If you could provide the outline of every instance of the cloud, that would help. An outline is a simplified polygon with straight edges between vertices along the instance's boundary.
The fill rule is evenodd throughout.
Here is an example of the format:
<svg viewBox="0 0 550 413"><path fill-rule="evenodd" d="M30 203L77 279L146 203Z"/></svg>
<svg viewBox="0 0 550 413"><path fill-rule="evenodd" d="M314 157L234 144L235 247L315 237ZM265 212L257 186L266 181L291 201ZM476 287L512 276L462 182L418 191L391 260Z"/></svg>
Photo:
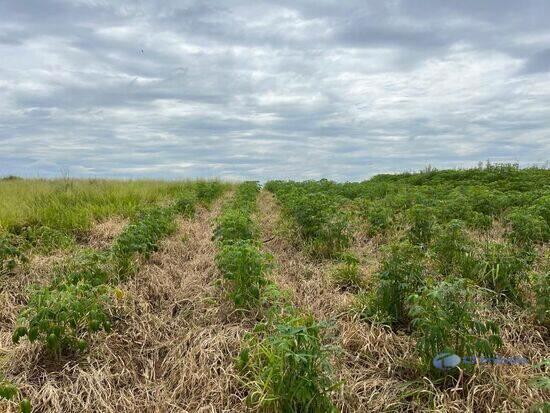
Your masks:
<svg viewBox="0 0 550 413"><path fill-rule="evenodd" d="M51 176L68 173L74 176L179 178L205 176L254 179L326 177L341 180L363 179L376 173L418 169L428 164L439 167L469 166L486 159L530 164L547 162L550 151L550 107L549 2L540 0L520 2L508 0L445 2L430 0L320 2L311 0L270 2L148 1L133 2L36 0L0 3L0 175Z"/></svg>

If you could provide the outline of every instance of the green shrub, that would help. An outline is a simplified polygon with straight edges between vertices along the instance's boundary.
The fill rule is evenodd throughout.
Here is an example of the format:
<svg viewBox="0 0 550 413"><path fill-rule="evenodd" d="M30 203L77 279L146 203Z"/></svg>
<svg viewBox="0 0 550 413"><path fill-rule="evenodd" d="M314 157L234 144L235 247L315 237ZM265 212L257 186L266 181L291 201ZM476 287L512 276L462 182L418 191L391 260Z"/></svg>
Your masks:
<svg viewBox="0 0 550 413"><path fill-rule="evenodd" d="M88 284L94 287L109 283L111 270L108 252L102 251L98 251L91 249L85 249L77 253L64 263L57 270L59 274L52 282L53 287L58 286L66 283L75 285L81 282Z"/></svg>
<svg viewBox="0 0 550 413"><path fill-rule="evenodd" d="M246 309L257 307L262 302L262 293L264 288L268 283L265 275L271 266L271 256L262 252L259 248L248 240L238 240L233 243L227 244L222 244L216 258L217 265L224 278L230 282L231 286L230 296L234 302L237 308Z"/></svg>
<svg viewBox="0 0 550 413"><path fill-rule="evenodd" d="M363 281L359 265L359 259L348 252L340 257L340 263L331 271L331 277L334 283L339 287L344 290L356 291L363 286Z"/></svg>
<svg viewBox="0 0 550 413"><path fill-rule="evenodd" d="M217 181L198 181L195 185L196 194L199 201L208 206L222 194L224 190L224 185Z"/></svg>
<svg viewBox="0 0 550 413"><path fill-rule="evenodd" d="M20 264L28 261L25 251L27 246L22 238L10 233L0 233L0 275L4 275L11 274L16 267Z"/></svg>
<svg viewBox="0 0 550 413"><path fill-rule="evenodd" d="M196 211L196 206L198 199L196 193L193 191L189 190L183 192L178 195L174 207L178 213L188 217L193 217Z"/></svg>
<svg viewBox="0 0 550 413"><path fill-rule="evenodd" d="M41 226L37 227L28 227L24 230L22 235L27 239L31 246L35 248L40 253L49 254L56 250L69 248L74 245L75 241L73 236L61 231L45 226Z"/></svg>
<svg viewBox="0 0 550 413"><path fill-rule="evenodd" d="M256 238L258 231L256 226L252 220L249 213L245 210L229 208L224 211L217 219L217 225L214 231L214 238L221 243L232 243L241 240L251 240Z"/></svg>
<svg viewBox="0 0 550 413"><path fill-rule="evenodd" d="M3 377L0 372L0 399L4 399L10 401L14 399L19 393L19 389L14 385ZM22 399L19 404L19 411L22 413L31 413L31 405L29 399Z"/></svg>
<svg viewBox="0 0 550 413"><path fill-rule="evenodd" d="M154 207L141 213L133 222L128 225L115 241L111 249L115 265L115 269L119 276L126 276L134 271L134 261L136 254L140 254L143 258L148 258L152 252L156 250L158 242L162 237L172 232L175 228L173 210L170 208Z"/></svg>
<svg viewBox="0 0 550 413"><path fill-rule="evenodd" d="M424 284L423 273L423 255L419 247L412 245L407 242L390 245L389 253L382 263L382 267L378 275L378 281L377 288L372 297L372 299L364 315L368 318L384 322L395 325L404 325L409 321L408 317L407 298L412 294L418 291Z"/></svg>
<svg viewBox="0 0 550 413"><path fill-rule="evenodd" d="M507 214L506 219L511 228L509 235L513 242L518 243L529 244L535 242L544 242L550 239L550 228L544 218L538 215L536 215L526 210L517 210L517 209Z"/></svg>
<svg viewBox="0 0 550 413"><path fill-rule="evenodd" d="M534 257L532 250L522 249L518 250L506 244L492 243L488 243L485 247L480 262L481 268L477 279L481 286L485 287L494 291L500 296L504 296L519 304L521 303L521 292L519 288L521 281L526 277L526 272L533 261Z"/></svg>
<svg viewBox="0 0 550 413"><path fill-rule="evenodd" d="M464 223L459 220L452 220L440 230L438 235L434 242L433 249L439 271L444 275L458 275L469 278L474 277L477 271L479 270L477 260L474 255L473 246L464 229Z"/></svg>
<svg viewBox="0 0 550 413"><path fill-rule="evenodd" d="M433 358L440 353L446 352L460 356L477 356L494 357L496 351L502 344L497 325L492 322L479 320L475 312L476 304L472 297L472 291L465 279L451 279L432 286L427 286L419 294L412 294L409 298L410 308L409 312L417 340L417 350L425 366L433 369L432 364Z"/></svg>
<svg viewBox="0 0 550 413"><path fill-rule="evenodd" d="M415 205L408 210L408 217L411 224L408 235L409 239L413 244L425 247L429 244L435 231L437 221L433 209L430 207L419 205Z"/></svg>
<svg viewBox="0 0 550 413"><path fill-rule="evenodd" d="M324 326L318 323L310 316L300 316L292 315L280 320L274 325L263 325L263 330L257 327L256 333L249 336L247 346L241 351L238 361L238 366L244 376L249 392L247 401L256 411L287 412L320 413L337 411L330 399L330 393L336 386L332 379L329 359L332 348L322 344Z"/></svg>
<svg viewBox="0 0 550 413"><path fill-rule="evenodd" d="M383 233L391 226L393 218L393 211L391 208L387 207L380 203L373 203L367 202L366 204L362 205L359 213L361 217L366 220L368 224L367 235L372 236Z"/></svg>
<svg viewBox="0 0 550 413"><path fill-rule="evenodd" d="M535 312L537 321L542 325L550 327L550 270L534 276L533 288L535 295Z"/></svg>
<svg viewBox="0 0 550 413"><path fill-rule="evenodd" d="M96 332L102 329L108 332L110 328L110 323L105 307L109 300L108 288L104 286L95 286L82 282L75 284L65 284L55 287L41 287L36 289L31 296L28 305L20 314L17 321L17 326L13 334L13 341L17 344L21 338L26 336L30 342L38 341L44 344L48 350L57 355L66 350L84 350L87 343L83 338L86 332Z"/></svg>

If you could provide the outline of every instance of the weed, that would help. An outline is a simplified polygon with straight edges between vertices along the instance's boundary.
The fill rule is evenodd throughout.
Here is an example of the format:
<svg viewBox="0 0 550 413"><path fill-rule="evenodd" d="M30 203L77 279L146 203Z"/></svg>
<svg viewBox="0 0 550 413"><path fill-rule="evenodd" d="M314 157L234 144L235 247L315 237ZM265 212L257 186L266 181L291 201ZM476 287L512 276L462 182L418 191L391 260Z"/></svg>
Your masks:
<svg viewBox="0 0 550 413"><path fill-rule="evenodd" d="M336 265L336 266L331 273L331 277L334 283L340 288L344 290L356 291L363 286L363 281L361 272L359 266L359 259L351 253L345 253L340 258L340 263Z"/></svg>

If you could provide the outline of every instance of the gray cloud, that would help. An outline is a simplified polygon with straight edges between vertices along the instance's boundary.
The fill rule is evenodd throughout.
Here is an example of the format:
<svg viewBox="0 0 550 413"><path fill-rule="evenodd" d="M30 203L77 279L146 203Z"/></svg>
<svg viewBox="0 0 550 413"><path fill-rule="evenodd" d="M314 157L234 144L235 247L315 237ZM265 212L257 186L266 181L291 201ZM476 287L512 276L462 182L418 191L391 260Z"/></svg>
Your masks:
<svg viewBox="0 0 550 413"><path fill-rule="evenodd" d="M380 172L417 169L429 164L439 167L469 166L486 159L530 164L547 162L550 149L550 30L547 23L550 12L549 2L501 0L446 2L436 0L366 1L267 1L249 2L165 1L113 2L102 0L32 1L0 3L0 175L51 176L67 173L75 176L175 178L205 176L258 179L277 178L306 178L361 179Z"/></svg>

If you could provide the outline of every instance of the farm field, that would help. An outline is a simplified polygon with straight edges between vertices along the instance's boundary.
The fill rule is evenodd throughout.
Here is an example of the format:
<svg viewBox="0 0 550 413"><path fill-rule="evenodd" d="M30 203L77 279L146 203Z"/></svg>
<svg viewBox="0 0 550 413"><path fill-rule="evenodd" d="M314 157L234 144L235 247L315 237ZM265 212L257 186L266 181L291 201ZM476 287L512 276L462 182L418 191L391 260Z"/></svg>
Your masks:
<svg viewBox="0 0 550 413"><path fill-rule="evenodd" d="M487 412L548 411L550 407L550 169L520 168L514 165L488 165L480 168L383 175L360 182L337 183L327 180L226 183L218 181L25 180L14 178L0 180L0 412L384 412L388 411Z"/></svg>

